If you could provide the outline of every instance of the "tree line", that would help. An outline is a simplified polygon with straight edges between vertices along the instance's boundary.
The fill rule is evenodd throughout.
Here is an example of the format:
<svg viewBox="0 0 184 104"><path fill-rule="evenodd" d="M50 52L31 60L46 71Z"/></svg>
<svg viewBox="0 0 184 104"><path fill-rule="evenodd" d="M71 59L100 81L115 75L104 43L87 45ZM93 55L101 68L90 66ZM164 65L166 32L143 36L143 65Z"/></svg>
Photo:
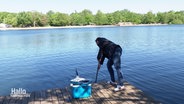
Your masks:
<svg viewBox="0 0 184 104"><path fill-rule="evenodd" d="M184 11L172 11L164 12L152 13L152 11L150 11L145 14L135 13L130 11L126 9L109 13L103 13L102 11L98 10L96 14L94 14L89 10L86 9L80 12L75 11L74 13L69 14L57 12L49 11L45 14L35 11L24 12L14 13L4 12L0 12L0 23L10 24L14 27L27 27L46 26L74 26L93 25L114 25L119 23L120 22L131 22L135 24L150 24L154 23L169 24L184 24Z"/></svg>

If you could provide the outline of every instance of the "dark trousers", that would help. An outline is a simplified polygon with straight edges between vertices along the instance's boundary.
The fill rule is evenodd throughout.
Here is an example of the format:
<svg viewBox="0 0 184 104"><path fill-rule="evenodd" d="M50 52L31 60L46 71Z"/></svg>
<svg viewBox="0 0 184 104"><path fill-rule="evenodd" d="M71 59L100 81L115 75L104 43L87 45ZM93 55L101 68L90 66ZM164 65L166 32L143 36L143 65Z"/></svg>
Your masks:
<svg viewBox="0 0 184 104"><path fill-rule="evenodd" d="M121 70L121 59L122 49L119 47L118 46L115 50L115 51L112 58L108 60L107 65L108 70L111 78L111 81L115 82L114 71L112 67L113 63L114 65L114 66L117 72L118 80L118 85L121 85L122 87L123 83L123 76Z"/></svg>

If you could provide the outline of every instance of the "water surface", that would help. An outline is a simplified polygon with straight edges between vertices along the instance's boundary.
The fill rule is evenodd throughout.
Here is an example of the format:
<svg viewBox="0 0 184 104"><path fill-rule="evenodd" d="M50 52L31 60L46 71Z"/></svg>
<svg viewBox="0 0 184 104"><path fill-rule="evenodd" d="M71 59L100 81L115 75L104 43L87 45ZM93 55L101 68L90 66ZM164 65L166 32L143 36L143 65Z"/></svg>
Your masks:
<svg viewBox="0 0 184 104"><path fill-rule="evenodd" d="M122 46L123 50L122 59L122 71L123 71L125 80L142 90L148 95L153 97L163 103L170 104L177 103L179 104L184 103L183 99L184 93L184 63L184 25L170 25L168 26L142 26L124 27L84 28L62 29L32 30L0 31L0 95L9 95L11 88L24 88L27 92L43 90L45 89L69 86L69 81L75 77L75 71L77 67L80 77L85 77L94 80L96 72L97 63L96 56L99 48L95 45L95 40L98 36L105 37ZM99 81L106 81L110 79L106 66L106 59L99 73Z"/></svg>

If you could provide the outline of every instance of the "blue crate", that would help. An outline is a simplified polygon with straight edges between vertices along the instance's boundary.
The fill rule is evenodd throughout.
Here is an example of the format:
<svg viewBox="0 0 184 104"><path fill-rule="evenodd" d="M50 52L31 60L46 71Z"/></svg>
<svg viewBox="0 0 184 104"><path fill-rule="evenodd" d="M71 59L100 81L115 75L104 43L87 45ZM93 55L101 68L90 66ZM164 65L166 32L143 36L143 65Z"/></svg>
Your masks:
<svg viewBox="0 0 184 104"><path fill-rule="evenodd" d="M91 91L92 87L91 89L91 84L87 83L88 84L72 84L70 85L72 89L71 92L72 90L72 97L75 98L87 98L91 96Z"/></svg>

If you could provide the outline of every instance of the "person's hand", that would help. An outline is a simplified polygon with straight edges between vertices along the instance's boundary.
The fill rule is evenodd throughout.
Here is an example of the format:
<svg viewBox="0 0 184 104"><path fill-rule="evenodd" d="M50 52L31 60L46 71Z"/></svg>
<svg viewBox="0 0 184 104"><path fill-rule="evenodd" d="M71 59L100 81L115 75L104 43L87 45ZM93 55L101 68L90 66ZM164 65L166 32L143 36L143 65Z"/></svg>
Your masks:
<svg viewBox="0 0 184 104"><path fill-rule="evenodd" d="M98 61L98 64L100 64L101 60L100 58Z"/></svg>

